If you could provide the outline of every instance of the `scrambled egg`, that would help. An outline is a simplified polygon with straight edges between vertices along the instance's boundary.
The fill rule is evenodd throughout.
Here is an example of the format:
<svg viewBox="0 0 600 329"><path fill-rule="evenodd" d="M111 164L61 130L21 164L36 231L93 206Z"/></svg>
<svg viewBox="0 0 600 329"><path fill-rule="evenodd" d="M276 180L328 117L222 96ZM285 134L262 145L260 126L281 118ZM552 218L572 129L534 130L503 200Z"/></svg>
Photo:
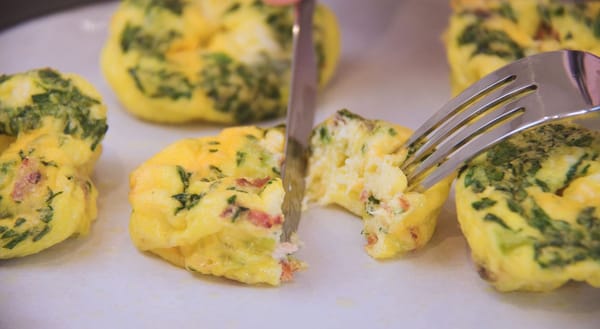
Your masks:
<svg viewBox="0 0 600 329"><path fill-rule="evenodd" d="M150 121L174 123L201 120L223 123L240 123L278 117L286 113L292 41L293 11L291 7L269 6L254 0L204 0L184 1L124 0L111 20L109 36L101 57L102 71L124 107L137 116ZM317 5L314 26L315 49L319 65L321 85L332 77L339 55L339 33L336 18L325 6Z"/></svg>
<svg viewBox="0 0 600 329"><path fill-rule="evenodd" d="M441 207L447 198L452 176L444 180L425 192L407 191L407 179L400 167L407 157L407 150L403 144L411 134L410 130L397 125L378 120L368 120L346 110L341 110L314 129L310 142L311 150L307 180L307 201L322 204L337 204L363 218L364 226L363 233L367 241L366 250L373 258L388 258L424 246L433 234Z"/></svg>
<svg viewBox="0 0 600 329"><path fill-rule="evenodd" d="M152 252L169 261L190 271L224 277L251 284L260 283L275 285L291 280L293 272L303 267L302 263L291 256L298 248L296 243L280 242L281 229L284 218L281 211L284 193L280 173L283 157L284 132L282 127L264 129L253 127L226 128L219 136L183 140L168 147L137 168L130 176L130 200L133 210L130 223L130 234L134 243L139 249Z"/></svg>
<svg viewBox="0 0 600 329"><path fill-rule="evenodd" d="M89 176L101 151L100 143L107 129L106 120L106 110L97 91L79 76L60 73L50 69L41 69L18 74L0 76L0 259L12 258L36 253L66 239L70 236L89 233L90 224L97 216L96 204L97 192Z"/></svg>
<svg viewBox="0 0 600 329"><path fill-rule="evenodd" d="M600 56L600 2L567 3L563 1L552 0L453 0L452 5L454 13L451 17L448 29L444 38L447 46L447 55L450 65L453 93L456 94L489 73L519 58L541 52L563 49L583 50Z"/></svg>
<svg viewBox="0 0 600 329"><path fill-rule="evenodd" d="M459 222L471 249L473 257L480 269L479 274L500 291L524 290L537 291L547 291L558 287L570 280L585 281L596 287L600 287L600 133L573 126L553 124L541 127L514 137L495 146L469 163L460 173L456 186L456 202Z"/></svg>

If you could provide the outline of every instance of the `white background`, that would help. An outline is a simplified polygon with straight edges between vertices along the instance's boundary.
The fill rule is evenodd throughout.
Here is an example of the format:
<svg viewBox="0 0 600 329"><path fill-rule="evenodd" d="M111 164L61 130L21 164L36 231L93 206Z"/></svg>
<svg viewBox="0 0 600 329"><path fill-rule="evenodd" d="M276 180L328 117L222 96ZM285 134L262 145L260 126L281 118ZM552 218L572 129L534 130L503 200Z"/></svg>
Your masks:
<svg viewBox="0 0 600 329"><path fill-rule="evenodd" d="M391 261L374 261L362 250L361 220L336 207L311 209L304 214L299 233L306 246L298 256L310 264L309 270L297 274L295 281L277 288L248 286L221 279L190 274L155 257L139 253L129 240L128 174L143 161L169 144L182 138L216 134L222 127L206 124L163 126L139 121L124 111L100 73L99 54L107 34L107 24L116 4L110 3L77 9L27 22L0 33L0 73L13 73L46 66L83 75L99 89L109 109L109 130L104 143L104 153L97 166L94 178L100 192L98 217L88 237L69 240L38 254L20 259L0 261L0 329L29 328L393 328L600 328L600 291L583 284L570 284L552 293L498 293L477 276L457 223L452 199L442 212L438 228L430 244L422 250ZM450 97L448 71L441 36L447 23L449 8L446 1L350 0L324 1L330 4L340 18L343 48L340 66L334 79L320 99L317 116L318 122L344 107L367 117L384 119L415 128ZM270 125L281 121L260 123Z"/></svg>

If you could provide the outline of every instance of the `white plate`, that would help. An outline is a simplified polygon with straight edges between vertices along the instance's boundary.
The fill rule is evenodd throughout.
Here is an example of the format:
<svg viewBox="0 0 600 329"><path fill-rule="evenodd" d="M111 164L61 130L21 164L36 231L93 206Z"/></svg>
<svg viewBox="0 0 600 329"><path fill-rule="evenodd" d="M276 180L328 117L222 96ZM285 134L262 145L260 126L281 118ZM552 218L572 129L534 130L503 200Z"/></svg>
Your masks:
<svg viewBox="0 0 600 329"><path fill-rule="evenodd" d="M160 126L139 121L124 111L100 73L98 56L107 34L107 24L116 4L108 3L81 8L27 22L0 33L0 73L13 73L46 66L82 75L99 88L109 109L109 131L104 142L105 150L97 166L94 179L100 189L99 216L88 237L69 240L36 255L0 263L0 328L348 328L509 328L598 328L600 324L600 291L583 284L570 284L549 294L516 293L498 294L476 275L456 221L453 203L449 201L443 210L438 228L430 244L422 250L394 260L382 262L373 260L362 250L361 221L336 207L312 209L304 214L299 233L306 244L299 256L310 264L309 270L298 274L294 282L277 288L252 287L210 277L196 276L136 250L129 239L128 174L143 161L169 144L184 137L216 134L220 128L212 125ZM319 122L343 106L370 118L380 118L415 128L449 97L448 71L441 36L446 24L449 10L446 1L348 0L330 0L330 4L339 16L343 33L343 53L337 75L321 99L317 116Z"/></svg>

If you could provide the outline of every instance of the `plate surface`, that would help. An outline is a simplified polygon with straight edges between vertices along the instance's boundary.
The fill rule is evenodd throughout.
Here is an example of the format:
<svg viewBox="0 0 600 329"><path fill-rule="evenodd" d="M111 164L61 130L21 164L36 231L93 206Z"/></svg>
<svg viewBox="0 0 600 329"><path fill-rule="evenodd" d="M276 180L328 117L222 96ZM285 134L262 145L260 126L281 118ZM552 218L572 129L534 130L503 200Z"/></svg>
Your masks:
<svg viewBox="0 0 600 329"><path fill-rule="evenodd" d="M88 237L69 240L33 256L0 262L0 328L305 328L509 328L598 328L600 321L600 291L583 284L569 284L555 292L544 294L520 293L500 294L479 278L470 261L467 247L458 227L452 199L444 206L435 236L426 248L398 259L382 262L373 260L362 250L361 220L336 207L310 209L304 214L299 233L305 245L298 256L311 266L297 275L295 281L277 288L247 286L216 278L192 275L157 258L139 253L129 239L128 174L140 163L171 143L183 138L217 134L221 127L205 124L162 126L139 121L124 111L100 73L99 54L107 34L107 25L117 3L108 3L79 8L23 23L0 33L0 73L13 73L46 66L83 75L99 89L109 109L109 131L104 142L104 152L96 168L94 180L100 191L98 218ZM415 128L446 101L450 94L448 71L441 39L449 11L446 0L323 0L337 12L342 28L343 53L337 74L320 99L316 120L320 122L340 108L347 108L369 118L379 118ZM265 127L282 121L261 122Z"/></svg>

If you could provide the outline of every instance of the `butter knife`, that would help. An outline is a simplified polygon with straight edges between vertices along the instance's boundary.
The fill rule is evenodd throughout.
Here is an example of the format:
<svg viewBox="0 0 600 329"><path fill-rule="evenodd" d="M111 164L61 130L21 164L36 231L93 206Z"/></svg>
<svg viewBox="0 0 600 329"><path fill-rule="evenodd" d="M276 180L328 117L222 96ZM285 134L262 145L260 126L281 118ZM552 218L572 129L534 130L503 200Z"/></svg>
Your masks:
<svg viewBox="0 0 600 329"><path fill-rule="evenodd" d="M281 242L289 242L293 233L297 230L300 219L305 187L305 177L307 165L309 139L313 125L318 84L317 77L317 65L313 42L312 31L313 26L312 22L315 5L315 0L301 0L294 7L295 20L293 28L293 55L292 60L290 93L287 110L286 127L285 158L282 170L282 180L285 193L282 209L284 219L281 238Z"/></svg>

